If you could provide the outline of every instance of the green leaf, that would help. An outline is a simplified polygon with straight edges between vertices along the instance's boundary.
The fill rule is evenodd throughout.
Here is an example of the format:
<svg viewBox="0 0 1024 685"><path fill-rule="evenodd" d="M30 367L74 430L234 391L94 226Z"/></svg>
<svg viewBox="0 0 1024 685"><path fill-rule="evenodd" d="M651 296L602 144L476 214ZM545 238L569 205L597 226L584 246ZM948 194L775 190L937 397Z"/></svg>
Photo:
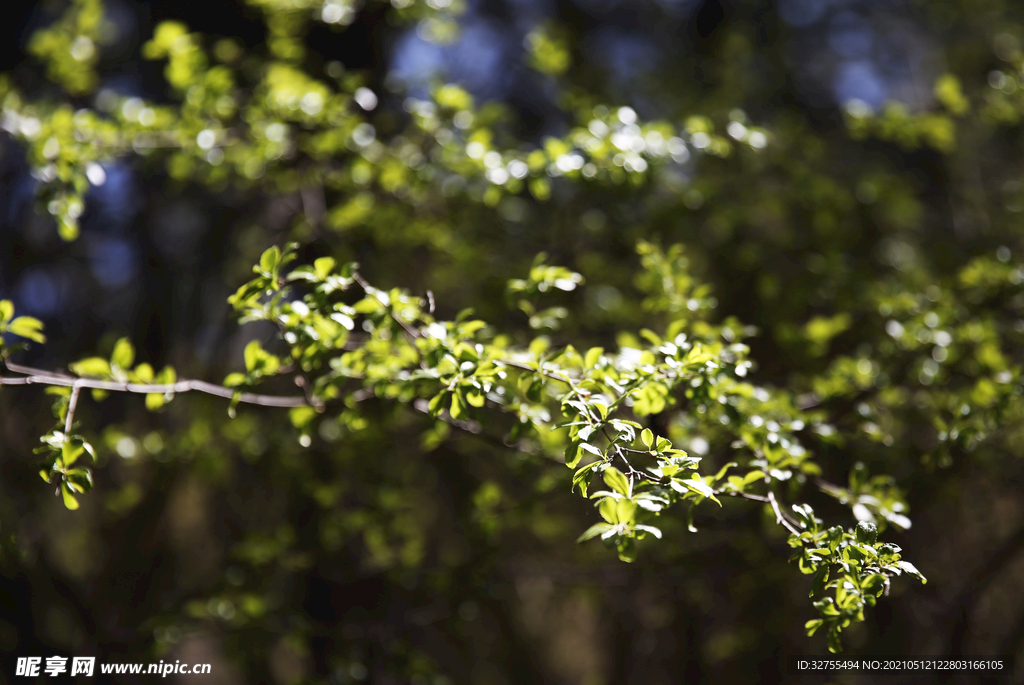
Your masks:
<svg viewBox="0 0 1024 685"><path fill-rule="evenodd" d="M222 383L227 387L236 387L245 383L246 383L246 375L241 373L236 372L228 375Z"/></svg>
<svg viewBox="0 0 1024 685"><path fill-rule="evenodd" d="M79 492L86 493L91 491L93 483L91 472L88 468L77 468L70 470L67 474L67 479L69 483L69 487L75 492Z"/></svg>
<svg viewBox="0 0 1024 685"><path fill-rule="evenodd" d="M721 503L716 497L713 489L698 478L692 479L671 479L670 486L674 489L680 492L684 492L687 490L694 492L714 501L722 507Z"/></svg>
<svg viewBox="0 0 1024 685"><path fill-rule="evenodd" d="M630 497L630 483L624 474L614 467L608 467L603 474L603 478L608 487L617 492L627 497Z"/></svg>
<svg viewBox="0 0 1024 685"><path fill-rule="evenodd" d="M460 399L458 392L452 394L452 399L450 409L450 414L453 419L458 420L464 417L466 414L465 406Z"/></svg>
<svg viewBox="0 0 1024 685"><path fill-rule="evenodd" d="M612 526L604 522L600 522L595 524L588 528L577 540L578 544L591 539L604 533L612 528Z"/></svg>
<svg viewBox="0 0 1024 685"><path fill-rule="evenodd" d="M270 275L274 272L281 260L281 251L276 245L264 251L260 258L259 269L266 275Z"/></svg>
<svg viewBox="0 0 1024 685"><path fill-rule="evenodd" d="M657 347L662 345L663 343L662 339L653 331L649 329L645 328L639 331L640 336L649 341L653 346Z"/></svg>
<svg viewBox="0 0 1024 685"><path fill-rule="evenodd" d="M641 530L650 533L660 540L662 538L662 534L661 530L655 527L647 525L637 524L634 526L637 530Z"/></svg>
<svg viewBox="0 0 1024 685"><path fill-rule="evenodd" d="M132 368L135 356L135 350L128 338L121 338L116 342L111 358L111 365L126 371Z"/></svg>
<svg viewBox="0 0 1024 685"><path fill-rule="evenodd" d="M826 534L829 541L829 550L834 553L843 539L845 534L841 526L833 526L826 531Z"/></svg>
<svg viewBox="0 0 1024 685"><path fill-rule="evenodd" d="M263 351L260 344L257 340L251 340L246 346L243 353L244 361L247 370L251 372L256 369L263 355Z"/></svg>
<svg viewBox="0 0 1024 685"><path fill-rule="evenodd" d="M176 383L177 379L176 372L174 368L170 366L166 366L157 373L154 379L154 383L164 385L172 385Z"/></svg>
<svg viewBox="0 0 1024 685"><path fill-rule="evenodd" d="M813 605L817 610L825 616L839 616L839 611L835 608L835 603L832 597L826 597L821 600L814 602Z"/></svg>
<svg viewBox="0 0 1024 685"><path fill-rule="evenodd" d="M318 277L322 280L326 279L334 268L336 264L335 260L331 256L318 258L314 262L314 268Z"/></svg>
<svg viewBox="0 0 1024 685"><path fill-rule="evenodd" d="M61 490L63 497L63 502L67 509L72 510L77 510L80 506L77 500L74 496L67 483L61 483Z"/></svg>
<svg viewBox="0 0 1024 685"><path fill-rule="evenodd" d="M533 377L525 393L527 399L531 402L537 403L542 400L544 385L543 377L537 376Z"/></svg>
<svg viewBox="0 0 1024 685"><path fill-rule="evenodd" d="M428 405L428 412L431 417L436 418L444 410L444 403L447 397L448 393L447 391L442 391L431 399Z"/></svg>
<svg viewBox="0 0 1024 685"><path fill-rule="evenodd" d="M633 501L626 499L616 501L617 519L619 523L630 523L632 522L636 512L637 506Z"/></svg>
<svg viewBox="0 0 1024 685"><path fill-rule="evenodd" d="M148 411L156 411L165 405L165 398L163 394L159 393L148 393L145 398L145 405Z"/></svg>
<svg viewBox="0 0 1024 685"><path fill-rule="evenodd" d="M604 351L604 349L600 347L590 348L585 356L584 363L584 369L591 369L595 367Z"/></svg>
<svg viewBox="0 0 1024 685"><path fill-rule="evenodd" d="M804 627L805 627L806 634L808 637L813 636L816 631L825 623L824 619L813 619L806 622Z"/></svg>
<svg viewBox="0 0 1024 685"><path fill-rule="evenodd" d="M871 546L858 543L851 543L849 548L854 548L861 552L864 558L870 560L874 559L877 555L876 550Z"/></svg>
<svg viewBox="0 0 1024 685"><path fill-rule="evenodd" d="M833 653L838 653L842 652L842 647L840 637L840 627L834 623L828 632L828 650Z"/></svg>
<svg viewBox="0 0 1024 685"><path fill-rule="evenodd" d="M367 295L366 297L360 300L353 305L353 309L356 313L365 314L369 314L377 311L384 306L372 295Z"/></svg>
<svg viewBox="0 0 1024 685"><path fill-rule="evenodd" d="M34 341L38 343L44 343L46 339L42 333L43 323L36 318L25 316L20 316L12 320L7 327L8 331L14 334Z"/></svg>
<svg viewBox="0 0 1024 685"><path fill-rule="evenodd" d="M742 481L742 487L744 487L760 480L763 480L765 475L763 471L754 469L753 471L749 472L743 476Z"/></svg>
<svg viewBox="0 0 1024 685"><path fill-rule="evenodd" d="M641 440L644 445L649 449L650 449L653 443L654 438L653 433L650 429L645 428L641 433Z"/></svg>
<svg viewBox="0 0 1024 685"><path fill-rule="evenodd" d="M475 386L471 386L466 389L465 396L468 404L473 407L480 408L484 406L486 398L482 390Z"/></svg>
<svg viewBox="0 0 1024 685"><path fill-rule="evenodd" d="M603 498L598 505L598 510L601 516L610 524L615 524L619 523L618 516L617 502L611 498Z"/></svg>
<svg viewBox="0 0 1024 685"><path fill-rule="evenodd" d="M919 579L923 584L927 583L927 580L915 566L909 562L901 560L897 562L897 566L907 573Z"/></svg>
<svg viewBox="0 0 1024 685"><path fill-rule="evenodd" d="M606 462L601 461L597 461L584 466L578 469L573 476L572 483L574 489L578 485L583 496L586 498L590 480L596 468Z"/></svg>
<svg viewBox="0 0 1024 685"><path fill-rule="evenodd" d="M636 560L636 546L635 541L631 538L626 538L619 541L617 548L619 559L624 562L631 563Z"/></svg>
<svg viewBox="0 0 1024 685"><path fill-rule="evenodd" d="M866 521L862 521L858 523L855 533L857 541L862 544L871 545L875 544L877 537L877 528L873 523Z"/></svg>
<svg viewBox="0 0 1024 685"><path fill-rule="evenodd" d="M635 500L638 506L652 512L659 512L664 509L664 505L660 500L656 500L644 498L640 498Z"/></svg>
<svg viewBox="0 0 1024 685"><path fill-rule="evenodd" d="M812 581L812 588L808 597L813 597L823 591L829 578L830 570L828 564L822 564L816 572Z"/></svg>
<svg viewBox="0 0 1024 685"><path fill-rule="evenodd" d="M868 594L878 596L884 589L886 579L884 575L875 573L869 576L861 584L862 591L867 595Z"/></svg>
<svg viewBox="0 0 1024 685"><path fill-rule="evenodd" d="M90 357L70 365L71 370L76 374L80 376L89 376L103 378L111 376L111 370L109 362L105 359L98 357Z"/></svg>
<svg viewBox="0 0 1024 685"><path fill-rule="evenodd" d="M64 442L61 449L61 453L62 461L65 467L69 467L74 464L77 460L85 451L81 441L72 439Z"/></svg>
<svg viewBox="0 0 1024 685"><path fill-rule="evenodd" d="M134 375L138 383L143 384L148 384L152 383L154 376L152 366L147 363L137 365L134 371Z"/></svg>
<svg viewBox="0 0 1024 685"><path fill-rule="evenodd" d="M0 325L5 324L13 318L14 310L13 303L9 300L0 300Z"/></svg>
<svg viewBox="0 0 1024 685"><path fill-rule="evenodd" d="M581 443L578 441L572 441L566 448L564 455L566 465L570 468L575 468L583 456L580 447Z"/></svg>
<svg viewBox="0 0 1024 685"><path fill-rule="evenodd" d="M722 467L716 474L712 480L715 482L721 480L729 468L736 467L739 465L735 462L729 462Z"/></svg>
<svg viewBox="0 0 1024 685"><path fill-rule="evenodd" d="M803 526L804 527L809 529L816 530L816 523L813 509L808 504L794 504L791 508Z"/></svg>

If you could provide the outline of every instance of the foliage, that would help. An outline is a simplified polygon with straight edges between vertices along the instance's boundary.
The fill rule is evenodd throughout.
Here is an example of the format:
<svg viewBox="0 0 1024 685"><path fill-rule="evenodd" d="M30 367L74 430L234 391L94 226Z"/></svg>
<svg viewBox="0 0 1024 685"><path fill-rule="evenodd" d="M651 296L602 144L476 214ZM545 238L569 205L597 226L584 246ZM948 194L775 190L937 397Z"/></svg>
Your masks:
<svg viewBox="0 0 1024 685"><path fill-rule="evenodd" d="M652 523L674 504L685 504L692 532L693 507L708 499L721 506L720 496L744 497L771 504L792 538L802 572L817 572L813 595L835 587L837 596L814 603L824 618L808 624L809 633L827 621L830 650L839 651L839 632L853 620L863 620L863 610L903 571L922 577L891 545L876 544L874 523L869 541L834 527L825 532L807 504L794 504L791 516L775 502L774 483L804 482L822 472L795 434L808 424L821 429L822 421L793 409L793 398L741 381L750 363L735 331L744 329L733 319L718 327L708 322L694 295L707 295L707 288L691 284L679 246L666 253L654 245L641 242L649 311L669 313L664 335L643 328L634 344L610 353L597 347L580 354L571 345L554 351L543 336L517 348L485 322L462 315L453 321L439 321L422 309L426 303L399 290L382 291L364 282L354 263L338 267L330 256L287 272L296 245L268 248L254 268L257 276L228 299L243 322L270 321L290 348L290 366L252 340L245 348L245 372L228 375L224 385L236 389L235 398L268 377L295 369L309 389L309 410L293 410L291 417L307 445L318 415L330 401L364 392L406 404L425 402L428 414L466 430L467 420L490 426L485 412L507 413L513 420L507 443L527 451L533 441L551 458L561 455L573 473L572 488L594 501L602 520L580 535L580 543L595 537L616 548L621 561L635 561L638 540L663 535ZM750 456L703 477L696 472L700 461L635 420L669 411L683 399L698 410L698 430L723 424ZM45 481L59 474L68 508L79 507L73 494L91 488L91 471L70 466L91 445L57 430L41 438L52 453ZM96 356L71 365L76 374L143 384L174 382L174 370L167 368L156 379L148 363L134 367L134 347L124 338L116 344L109 362ZM539 259L526 279L509 282L509 293L541 293L550 289L572 290L583 278L565 268L546 266ZM902 511L886 482L875 480L863 497ZM159 409L170 394L149 393L146 407ZM64 388L55 413L61 422L68 420ZM362 289L362 297L346 304L345 297L354 285ZM827 583L833 565L846 574ZM592 487L599 476L606 489Z"/></svg>

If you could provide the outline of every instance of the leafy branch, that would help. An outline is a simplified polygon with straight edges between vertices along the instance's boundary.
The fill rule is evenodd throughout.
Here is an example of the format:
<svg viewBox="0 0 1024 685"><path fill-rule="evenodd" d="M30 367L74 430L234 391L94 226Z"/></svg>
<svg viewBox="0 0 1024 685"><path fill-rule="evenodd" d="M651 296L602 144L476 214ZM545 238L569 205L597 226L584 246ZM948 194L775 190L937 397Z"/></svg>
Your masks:
<svg viewBox="0 0 1024 685"><path fill-rule="evenodd" d="M275 325L288 351L285 359L252 340L244 350L245 371L230 374L221 386L199 381L178 381L169 366L157 374L146 364L135 365L134 349L127 340L118 341L109 359L92 357L70 365L75 377L5 362L8 370L21 376L0 378L4 384L60 386L55 412L61 425L42 439L48 458L40 475L48 482L59 476L68 507L78 507L74 495L91 487L91 472L73 463L92 448L72 432L80 391L142 393L149 409L158 409L178 392L197 391L231 399L230 414L239 403L291 408L291 420L308 446L312 428L327 402L344 399L347 407L372 396L409 405L455 427L488 438L478 427L490 423L486 412L497 410L513 418L513 428L501 444L539 443L541 456L562 461L572 470L571 489L593 501L601 520L584 531L579 542L599 538L625 561L636 560L639 541L664 536L654 522L675 505L684 505L688 529L694 533L693 510L707 499L722 507L721 497L734 497L768 505L798 551L794 558L804 573L816 573L812 596L834 588L837 596L816 603L821 623L808 622L808 632L828 623L830 649L838 649L838 635L899 573L921 574L899 558L898 550L834 526L824 533L808 504L782 505L775 495L775 481L817 482L824 492L849 503L847 492L820 479L821 470L796 435L808 422L821 422L799 410L785 393L770 393L745 381L748 348L734 339L738 324L711 326L689 302L708 293L683 275L682 252L640 244L649 308L670 315L664 336L644 328L640 335L646 342L612 352L594 347L581 354L571 346L556 350L542 337L521 348L502 343L490 326L464 312L453 321L435 320L432 303L398 290L377 290L359 274L356 263L339 266L330 256L292 269L296 245L267 249L254 268L255 277L228 299L243 322L263 320ZM707 476L698 472L701 460L674 444L686 435L660 436L640 421L679 405L683 397L702 419L700 430L731 433L734 446L750 452ZM535 265L528 280L510 283L512 291L534 293L572 289L583 278L563 268ZM292 372L305 395L289 397L254 394L250 389L267 379Z"/></svg>

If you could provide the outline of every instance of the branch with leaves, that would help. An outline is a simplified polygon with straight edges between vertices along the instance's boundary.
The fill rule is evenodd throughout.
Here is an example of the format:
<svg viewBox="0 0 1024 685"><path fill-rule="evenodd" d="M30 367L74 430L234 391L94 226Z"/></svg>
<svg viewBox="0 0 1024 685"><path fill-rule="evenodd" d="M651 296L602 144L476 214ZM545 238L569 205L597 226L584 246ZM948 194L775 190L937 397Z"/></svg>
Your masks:
<svg viewBox="0 0 1024 685"><path fill-rule="evenodd" d="M242 322L267 321L274 324L288 353L276 355L254 340L244 348L245 371L230 374L221 386L198 381L178 381L169 366L156 374L148 364L134 365L135 354L129 340L118 341L110 358L91 357L71 365L74 376L5 363L19 377L2 377L3 385L55 385L57 427L43 438L42 478L59 486L70 509L79 506L75 496L91 488L92 472L76 463L93 449L75 430L74 414L80 391L145 393L147 407L155 411L180 392L199 391L230 399L229 413L240 403L289 408L304 445L311 444L311 431L328 403L372 396L424 409L432 417L459 426L488 425L495 410L514 419L506 445L538 444L546 458L562 460L572 472L571 488L594 503L601 520L584 531L579 542L599 538L625 561L636 560L639 540L664 536L656 521L671 508L683 506L689 530L695 532L694 512L706 499L722 507L721 497L741 498L767 505L787 532L801 571L815 574L811 597L836 592L814 604L821 616L806 626L811 633L827 623L830 649L839 650L839 634L902 572L922 577L894 546L876 542L873 524L864 523L853 533L836 526L824 531L809 504L779 502L779 486L787 481L819 483L821 491L848 502L844 490L820 480L821 470L797 435L808 425L826 428L820 416L806 414L785 392L772 392L745 381L748 349L737 337L743 327L731 320L717 326L706 321L699 298L709 299L708 291L685 275L681 251L643 243L639 246L648 296L645 306L668 316L664 335L645 328L635 344L612 352L596 347L580 353L572 345L554 350L543 336L520 348L466 311L451 322L434 318L431 303L397 289L386 291L372 287L352 263L339 267L330 256L293 269L294 246L267 249L254 269L255 277L228 299ZM697 431L729 436L738 456L711 476L699 473L700 460L642 423L643 419L683 406L698 418ZM567 269L536 262L527 279L511 281L508 291L515 297L537 298L548 292L572 290L584 279ZM306 394L290 398L255 394L253 388L269 378L293 372ZM6 302L4 327L42 337L37 322L16 318Z"/></svg>

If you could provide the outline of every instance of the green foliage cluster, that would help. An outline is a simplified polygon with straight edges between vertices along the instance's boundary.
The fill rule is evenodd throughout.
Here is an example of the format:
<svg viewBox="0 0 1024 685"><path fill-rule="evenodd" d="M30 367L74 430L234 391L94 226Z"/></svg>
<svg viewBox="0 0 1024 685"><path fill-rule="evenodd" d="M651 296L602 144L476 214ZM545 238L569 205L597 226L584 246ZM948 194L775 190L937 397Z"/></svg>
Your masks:
<svg viewBox="0 0 1024 685"><path fill-rule="evenodd" d="M0 305L0 335L8 333L39 343L45 343L45 337L42 332L44 324L36 318L25 316L14 317L14 304L9 300L1 300ZM4 340L0 337L0 354L6 356L12 352L7 349Z"/></svg>
<svg viewBox="0 0 1024 685"><path fill-rule="evenodd" d="M27 147L40 184L39 201L57 220L62 238L75 240L87 187L104 183L103 163L130 152L163 159L172 179L201 181L217 188L229 183L287 192L311 185L345 201L334 202L324 221L331 227L346 228L366 221L385 195L416 206L430 202L434 188L471 196L489 206L526 191L539 200L549 199L551 179L561 177L618 185L629 179L638 185L668 161L684 162L694 150L724 156L733 150L733 141L715 132L711 120L693 116L679 129L666 122L640 123L633 109L596 106L584 114L583 124L562 138L547 138L542 147L528 152L508 147L492 130L502 114L492 106L477 110L469 93L451 83L438 88L431 101L406 100L409 124L382 141L366 112L375 109L379 96L365 87L360 77L331 62L324 74L312 75L297 67L293 48L275 48L277 37L270 40L271 59L261 64L242 58L238 45L225 38L211 46L178 21L163 22L142 49L145 59L166 60L166 80L180 101L180 108L103 92L95 110L48 102L28 102L8 81L0 81L4 128ZM296 15L293 3L257 3L271 14L275 28L290 24L279 17ZM746 129L735 141L756 150L768 143L765 131ZM296 44L303 32L293 26L287 40Z"/></svg>
<svg viewBox="0 0 1024 685"><path fill-rule="evenodd" d="M718 326L707 321L707 288L692 281L679 245L666 252L651 243L641 243L647 310L666 314L663 334L645 328L618 350L553 348L543 335L522 348L466 310L453 321L440 321L424 309L428 302L397 289L382 291L364 281L354 263L339 267L331 257L318 258L312 265L289 269L297 245L268 248L254 268L256 276L228 299L242 322L266 321L275 325L289 349L285 363L254 340L244 348L245 372L230 374L223 383L235 390L232 411L244 392L278 373L298 372L309 392L308 406L291 410L291 418L307 446L319 416L332 401L342 400L352 409L363 393L421 408L432 417L471 432L496 423L488 414L507 415L513 425L504 440L510 447L561 457L573 473L572 488L594 502L601 519L579 537L580 542L599 537L628 563L637 559L637 541L663 534L653 523L674 505L682 505L692 533L694 508L706 499L722 506L720 497L740 497L771 504L780 524L788 527L802 572L816 573L814 595L835 587L836 595L814 603L823 618L807 624L809 632L828 622L830 650L838 651L840 630L862 615L888 585L889 578L906 572L922 576L889 545L861 540L837 526L823 532L809 505L795 503L789 515L777 501L775 492L788 481L801 485L822 473L797 434L806 427L829 433L828 424L795 408L793 397L745 382L749 348L739 341L745 327L731 319ZM744 457L705 477L698 472L700 460L637 421L670 410L683 399L698 410L698 431L716 428L734 440ZM132 344L122 338L108 361L94 356L70 366L80 376L148 384L174 384L176 374L169 366L156 376L148 363L135 366ZM89 491L91 471L71 466L91 445L57 429L42 438L51 454L45 481L59 474L68 508L79 507L73 493ZM563 267L544 265L540 256L526 279L509 282L509 294L536 295L552 289L573 290L583 277ZM846 505L872 499L883 512L905 508L889 482L876 480L856 486L860 500L836 488L826 489ZM148 393L146 408L158 410L173 393ZM65 422L69 390L63 387L54 414ZM831 567L845 574L827 583ZM598 477L606 489L594 487Z"/></svg>

